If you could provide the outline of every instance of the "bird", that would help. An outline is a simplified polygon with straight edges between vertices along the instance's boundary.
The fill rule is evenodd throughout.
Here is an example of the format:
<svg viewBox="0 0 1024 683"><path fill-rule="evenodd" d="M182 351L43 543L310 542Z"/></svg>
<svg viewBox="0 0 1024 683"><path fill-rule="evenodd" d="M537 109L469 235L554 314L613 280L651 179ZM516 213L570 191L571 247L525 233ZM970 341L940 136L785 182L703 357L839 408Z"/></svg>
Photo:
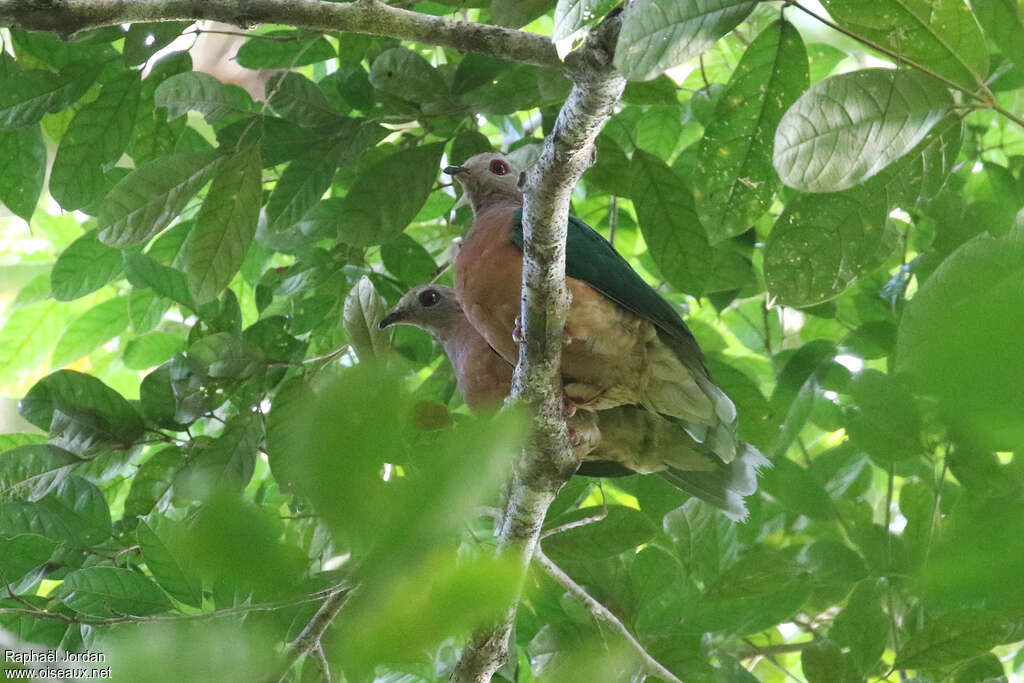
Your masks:
<svg viewBox="0 0 1024 683"><path fill-rule="evenodd" d="M735 520L744 520L748 514L744 499L756 490L757 473L767 462L754 448L748 447L731 463L726 463L692 438L680 423L664 418L636 405L624 405L600 411L579 411L567 420L575 455L582 461L577 475L610 477L654 473L680 489L709 503ZM414 325L430 333L439 340L452 365L457 387L469 409L476 414L490 414L499 409L511 388L513 366L494 350L467 319L453 289L439 284L430 283L411 288L377 323L381 329L397 324Z"/></svg>
<svg viewBox="0 0 1024 683"><path fill-rule="evenodd" d="M566 285L572 297L564 333L561 372L568 413L580 408L599 411L622 405L639 405L651 413L681 424L691 438L727 464L746 451L737 438L737 414L734 404L712 380L699 345L677 311L640 277L605 238L574 215L569 217L566 250ZM460 165L448 166L443 170L460 184L473 213L473 223L455 258L455 293L469 322L507 362L516 364L520 334L517 324L521 301L523 231L522 218L523 196L518 186L519 172L506 156L481 152Z"/></svg>

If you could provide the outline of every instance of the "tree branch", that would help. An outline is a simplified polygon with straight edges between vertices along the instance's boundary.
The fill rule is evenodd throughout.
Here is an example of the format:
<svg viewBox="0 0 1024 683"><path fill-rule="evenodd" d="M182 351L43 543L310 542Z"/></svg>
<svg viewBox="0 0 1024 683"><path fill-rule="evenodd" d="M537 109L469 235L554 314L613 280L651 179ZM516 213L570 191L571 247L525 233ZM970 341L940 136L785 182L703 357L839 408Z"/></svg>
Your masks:
<svg viewBox="0 0 1024 683"><path fill-rule="evenodd" d="M561 486L572 476L579 464L573 455L564 420L560 368L563 332L570 299L565 283L565 248L569 204L572 190L594 158L594 142L625 87L625 80L613 67L614 46L622 22L618 12L612 13L592 31L584 46L567 56L564 69L575 84L544 145L538 162L527 172L524 183L524 240L522 318L526 342L521 345L511 396L534 416L532 442L518 464L509 488L500 536L500 553L517 553L523 576L538 545L540 531L547 510ZM466 648L452 678L461 683L486 683L508 657L508 638L515 618L514 604L499 624L475 634Z"/></svg>
<svg viewBox="0 0 1024 683"><path fill-rule="evenodd" d="M670 683L682 683L679 678L652 657L628 630L615 614L591 596L559 567L546 556L542 551L538 549L534 558L547 574L562 586L574 597L584 604L589 613L597 620L606 624L622 636L640 658L644 665L646 673L660 678Z"/></svg>
<svg viewBox="0 0 1024 683"><path fill-rule="evenodd" d="M285 651L285 661L281 668L281 674L278 678L283 680L294 665L304 656L312 651L320 645L320 641L327 628L343 607L350 594L350 590L346 587L338 589L329 596L316 613Z"/></svg>
<svg viewBox="0 0 1024 683"><path fill-rule="evenodd" d="M389 6L377 0L358 0L347 4L320 0L131 0L0 0L0 26L58 32L63 38L85 29L139 22L213 20L248 28L258 24L277 23L315 30L384 36L452 48L460 51L562 70L563 66L550 39L544 36L513 29L428 15Z"/></svg>

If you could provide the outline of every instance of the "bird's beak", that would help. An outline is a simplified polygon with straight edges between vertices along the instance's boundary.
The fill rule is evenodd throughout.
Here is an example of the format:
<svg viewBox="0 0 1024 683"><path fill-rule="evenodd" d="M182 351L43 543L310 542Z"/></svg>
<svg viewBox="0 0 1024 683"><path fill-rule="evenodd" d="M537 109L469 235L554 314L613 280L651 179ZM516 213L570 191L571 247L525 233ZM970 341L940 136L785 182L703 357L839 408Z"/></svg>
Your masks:
<svg viewBox="0 0 1024 683"><path fill-rule="evenodd" d="M400 311L392 311L386 315L379 321L378 326L379 329L383 329L401 320L406 316Z"/></svg>
<svg viewBox="0 0 1024 683"><path fill-rule="evenodd" d="M444 173L454 177L459 174L468 172L467 167L455 165L451 165L444 168L443 171Z"/></svg>

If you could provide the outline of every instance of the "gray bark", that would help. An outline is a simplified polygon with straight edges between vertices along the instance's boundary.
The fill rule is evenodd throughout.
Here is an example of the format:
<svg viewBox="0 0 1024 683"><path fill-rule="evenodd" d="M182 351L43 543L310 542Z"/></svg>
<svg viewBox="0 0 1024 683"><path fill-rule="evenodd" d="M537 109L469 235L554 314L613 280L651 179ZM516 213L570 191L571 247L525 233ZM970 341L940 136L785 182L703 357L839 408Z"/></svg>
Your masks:
<svg viewBox="0 0 1024 683"><path fill-rule="evenodd" d="M377 0L359 0L349 3L325 2L321 0L130 0L0 0L0 26L19 27L32 30L52 31L66 37L85 29L139 22L214 20L246 28L265 23L277 23L321 31L333 31L383 36L413 41L540 66L562 69L563 65L551 41L546 37L518 30L427 15L389 6Z"/></svg>
<svg viewBox="0 0 1024 683"><path fill-rule="evenodd" d="M625 86L625 80L613 67L614 48L621 22L620 16L610 16L591 33L583 47L566 57L566 72L575 84L557 119L552 133L545 139L539 161L527 172L524 184L524 250L522 315L524 337L512 389L512 399L528 407L534 420L531 444L517 465L510 486L500 534L501 552L516 555L524 574L537 549L541 527L548 508L557 493L580 465L572 453L564 418L560 365L564 326L571 299L565 285L565 249L571 192L586 169L593 163L596 137L611 114ZM466 648L452 678L460 683L486 683L508 658L508 642L515 616L514 605L498 624L476 633Z"/></svg>

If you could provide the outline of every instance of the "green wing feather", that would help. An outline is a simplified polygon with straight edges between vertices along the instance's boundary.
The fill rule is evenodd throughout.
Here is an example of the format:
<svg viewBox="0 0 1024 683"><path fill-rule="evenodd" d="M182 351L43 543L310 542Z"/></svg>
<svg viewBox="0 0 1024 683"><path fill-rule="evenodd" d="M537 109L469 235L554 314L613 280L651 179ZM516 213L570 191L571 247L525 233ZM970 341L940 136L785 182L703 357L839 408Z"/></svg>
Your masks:
<svg viewBox="0 0 1024 683"><path fill-rule="evenodd" d="M628 263L603 236L577 217L569 215L566 255L566 272L568 276L582 281L621 306L651 322L662 332L682 342L689 353L693 353L703 367L703 357L691 332L674 308L667 302L636 273ZM511 240L518 248L523 249L522 210L515 213L516 222L512 231Z"/></svg>

